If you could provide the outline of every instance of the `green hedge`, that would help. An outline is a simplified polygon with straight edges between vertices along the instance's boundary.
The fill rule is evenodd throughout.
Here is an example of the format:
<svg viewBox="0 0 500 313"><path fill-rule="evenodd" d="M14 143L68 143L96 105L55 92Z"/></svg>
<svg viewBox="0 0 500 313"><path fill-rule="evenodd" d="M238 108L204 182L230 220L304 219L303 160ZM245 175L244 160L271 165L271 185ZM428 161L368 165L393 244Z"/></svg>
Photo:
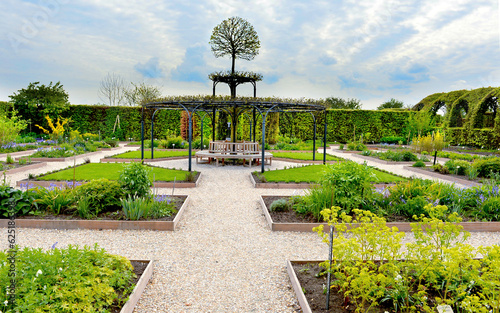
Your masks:
<svg viewBox="0 0 500 313"><path fill-rule="evenodd" d="M355 135L357 139L362 134L371 133L369 141L379 142L382 137L391 136L406 136L408 117L416 112L410 111L402 111L386 110L382 111L366 110L327 110L327 117L328 126L327 137L327 141L331 142L335 141L345 143L353 140ZM312 139L313 133L313 119L310 113L287 113L284 118L280 116L280 124L279 126L281 134L306 140ZM317 128L317 138L323 138L324 114L316 114Z"/></svg>
<svg viewBox="0 0 500 313"><path fill-rule="evenodd" d="M489 148L493 148L498 147L500 143L494 129L469 129L462 127L455 128L451 128L445 129L446 141L453 145L462 145L480 147Z"/></svg>

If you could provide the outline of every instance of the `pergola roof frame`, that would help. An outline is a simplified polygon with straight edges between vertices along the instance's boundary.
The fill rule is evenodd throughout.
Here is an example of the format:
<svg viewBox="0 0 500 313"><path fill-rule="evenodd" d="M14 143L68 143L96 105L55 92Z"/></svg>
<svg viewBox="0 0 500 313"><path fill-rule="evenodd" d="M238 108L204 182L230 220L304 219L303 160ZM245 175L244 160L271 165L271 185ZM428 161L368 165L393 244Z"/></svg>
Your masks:
<svg viewBox="0 0 500 313"><path fill-rule="evenodd" d="M315 104L269 101L258 101L260 100L247 101L233 100L216 100L212 101L208 100L174 100L148 103L142 106L141 127L141 160L144 160L144 110L149 109L154 109L151 122L151 138L152 142L151 149L151 158L153 158L153 151L154 147L153 143L154 117L157 111L162 109L173 110L184 110L188 115L189 120L188 141L189 143L188 170L192 171L192 118L195 113L199 115L199 112L214 113L222 110L226 111L230 108L244 108L240 115L248 110L255 109L262 116L262 149L261 172L264 173L265 137L265 129L266 119L269 113L310 112L313 118L314 124L314 130L313 145L315 149L316 131L316 119L313 112L323 112L325 116L323 143L324 147L323 156L323 164L326 164L326 137L327 133L326 110L324 106Z"/></svg>

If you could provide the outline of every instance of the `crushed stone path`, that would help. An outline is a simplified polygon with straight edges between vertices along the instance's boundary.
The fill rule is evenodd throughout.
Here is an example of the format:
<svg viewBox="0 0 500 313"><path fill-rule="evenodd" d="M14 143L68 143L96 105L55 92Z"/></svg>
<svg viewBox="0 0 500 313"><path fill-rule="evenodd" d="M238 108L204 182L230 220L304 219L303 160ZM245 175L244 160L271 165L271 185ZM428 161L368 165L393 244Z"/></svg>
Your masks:
<svg viewBox="0 0 500 313"><path fill-rule="evenodd" d="M250 173L261 169L229 165L221 167L204 164L196 164L193 159L193 170L201 171L202 175L198 188L176 189L175 194L190 195L190 203L181 221L179 230L172 232L125 230L69 230L17 229L17 245L48 249L57 241L57 247L65 247L70 244L87 245L91 246L97 243L108 252L125 256L131 259L154 259L154 274L134 312L301 312L286 273L285 262L289 259L327 259L327 248L315 233L271 232L265 221L259 203L259 195L283 195L302 194L304 190L283 189L279 190L254 189L250 181ZM480 233L472 235L470 240L483 244L500 242L500 233ZM154 163L163 167L187 169L187 159L156 162ZM297 164L273 160L272 170ZM7 249L7 228L0 231L6 235L0 243L0 249ZM173 189L159 189L160 193L171 194Z"/></svg>

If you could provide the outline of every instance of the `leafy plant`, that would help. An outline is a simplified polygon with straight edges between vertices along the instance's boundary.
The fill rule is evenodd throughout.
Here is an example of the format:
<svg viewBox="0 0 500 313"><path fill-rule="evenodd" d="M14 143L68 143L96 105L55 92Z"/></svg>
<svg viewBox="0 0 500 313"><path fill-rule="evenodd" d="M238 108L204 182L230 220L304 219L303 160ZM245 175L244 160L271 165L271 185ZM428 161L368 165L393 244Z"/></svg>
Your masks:
<svg viewBox="0 0 500 313"><path fill-rule="evenodd" d="M75 196L79 203L84 197L83 201L88 202L87 206L93 209L88 213L92 215L97 215L102 212L113 212L121 208L120 198L124 197L124 192L121 187L120 183L106 179L96 179L98 180L93 180L88 183L78 187L75 190L76 194Z"/></svg>
<svg viewBox="0 0 500 313"><path fill-rule="evenodd" d="M273 201L273 202L270 206L270 208L269 208L271 212L281 212L288 211L290 208L290 203L285 199L280 199Z"/></svg>
<svg viewBox="0 0 500 313"><path fill-rule="evenodd" d="M59 188L54 185L47 188L45 187L40 187L36 189L34 194L35 202L39 205L40 209L52 212L54 215L58 215L62 212L67 211L75 202L74 194L72 189Z"/></svg>
<svg viewBox="0 0 500 313"><path fill-rule="evenodd" d="M112 306L123 305L134 287L131 283L135 276L131 262L121 256L108 254L96 245L92 248L86 246L82 248L71 245L64 249L55 248L44 251L40 248L31 248L17 249L16 256L16 298L15 307L9 302L8 293L2 292L0 298L4 312L110 312ZM9 266L1 266L0 271L0 286L9 286L11 278L9 274ZM7 251L0 251L0 262L6 265L8 255Z"/></svg>
<svg viewBox="0 0 500 313"><path fill-rule="evenodd" d="M13 157L9 154L7 154L5 163L8 164L13 164L15 163Z"/></svg>
<svg viewBox="0 0 500 313"><path fill-rule="evenodd" d="M0 186L0 214L4 217L10 217L10 213L15 213L16 216L21 216L26 215L38 208L36 203L34 202L33 191L23 191L16 189L4 184L0 185ZM9 213L10 208L14 209Z"/></svg>
<svg viewBox="0 0 500 313"><path fill-rule="evenodd" d="M36 124L34 124L46 134L49 135L52 140L55 140L59 142L62 142L64 131L64 125L65 125L69 122L69 118L63 118L61 122L61 120L59 116L57 120L55 127L52 120L49 115L46 115L45 118L51 130L51 131L48 130Z"/></svg>
<svg viewBox="0 0 500 313"><path fill-rule="evenodd" d="M144 197L150 194L150 187L152 183L149 177L150 170L152 169L138 162L132 162L127 165L124 165L123 169L121 173L118 181L121 185L124 190L126 195L131 195L139 197Z"/></svg>
<svg viewBox="0 0 500 313"><path fill-rule="evenodd" d="M152 196L151 202L152 200L152 206L150 212L150 217L153 218L158 218L171 216L173 214L177 212L174 208L175 204L175 199L172 198L165 195L157 195L153 197Z"/></svg>
<svg viewBox="0 0 500 313"><path fill-rule="evenodd" d="M148 198L143 198L141 197L128 195L127 199L120 199L121 203L123 212L126 218L130 220L138 220L142 217L148 218L152 205Z"/></svg>
<svg viewBox="0 0 500 313"><path fill-rule="evenodd" d="M419 160L413 164L412 167L426 167L426 164L421 160Z"/></svg>

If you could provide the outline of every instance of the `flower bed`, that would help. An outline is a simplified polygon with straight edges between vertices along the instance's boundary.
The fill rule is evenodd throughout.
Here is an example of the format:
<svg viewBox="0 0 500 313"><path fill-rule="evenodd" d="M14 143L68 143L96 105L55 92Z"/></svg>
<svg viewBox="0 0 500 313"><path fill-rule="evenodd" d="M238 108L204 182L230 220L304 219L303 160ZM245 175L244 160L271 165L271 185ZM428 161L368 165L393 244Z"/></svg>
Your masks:
<svg viewBox="0 0 500 313"><path fill-rule="evenodd" d="M356 210L356 215L353 219L341 212L341 207L334 207L321 211L328 224L335 228L335 233L326 234L322 226L315 229L324 242L328 244L331 260L320 263L318 269L317 262L287 262L287 269L304 312L435 312L446 307L457 312L486 312L495 311L500 308L497 301L500 270L500 246L473 247L465 242L470 235L455 223L460 221L456 214L446 215L446 206L426 206L431 218L420 218L418 222L412 223L411 228L415 240L409 243L403 244L404 234L398 233L397 229L389 227L383 218L378 218L368 211ZM326 296L322 295L324 291L329 291L331 309L325 311L326 303ZM306 297L311 299L312 305L307 301ZM298 283L297 277L303 279Z"/></svg>
<svg viewBox="0 0 500 313"><path fill-rule="evenodd" d="M322 225L326 228L328 224L325 222L321 223L313 218L302 216L291 210L284 212L270 212L269 207L275 200L284 199L288 200L291 196L270 196L262 195L260 198L260 202L264 216L269 227L273 231L312 232L313 228ZM472 232L495 232L500 231L500 222L461 222L460 225L464 227L464 230ZM400 232L407 232L411 230L410 221L399 221L397 222L388 222L386 226L393 227L397 227ZM403 219L401 216L399 219Z"/></svg>
<svg viewBox="0 0 500 313"><path fill-rule="evenodd" d="M189 196L171 196L178 198L181 202L176 214L157 220L113 220L111 215L103 215L98 219L83 219L70 215L61 214L56 216L50 214L39 216L29 216L31 215L17 217L16 222L16 227L55 229L93 229L146 230L175 231L185 210L189 203ZM0 227L8 227L8 219L2 218L0 221Z"/></svg>
<svg viewBox="0 0 500 313"><path fill-rule="evenodd" d="M3 264L9 262L11 255L15 252L15 262L8 266L0 267L2 286L6 286L7 292L0 295L0 299L5 312L17 311L26 312L34 312L38 309L45 312L83 312L87 310L112 312L131 313L150 279L152 274L152 263L148 260L128 260L123 257L107 253L96 245L92 248L86 247L70 246L60 249L56 247L56 243L48 250L29 248L20 249L16 248L0 252L0 258ZM10 272L13 267L18 273L15 286L10 284ZM15 295L15 305L9 295Z"/></svg>

